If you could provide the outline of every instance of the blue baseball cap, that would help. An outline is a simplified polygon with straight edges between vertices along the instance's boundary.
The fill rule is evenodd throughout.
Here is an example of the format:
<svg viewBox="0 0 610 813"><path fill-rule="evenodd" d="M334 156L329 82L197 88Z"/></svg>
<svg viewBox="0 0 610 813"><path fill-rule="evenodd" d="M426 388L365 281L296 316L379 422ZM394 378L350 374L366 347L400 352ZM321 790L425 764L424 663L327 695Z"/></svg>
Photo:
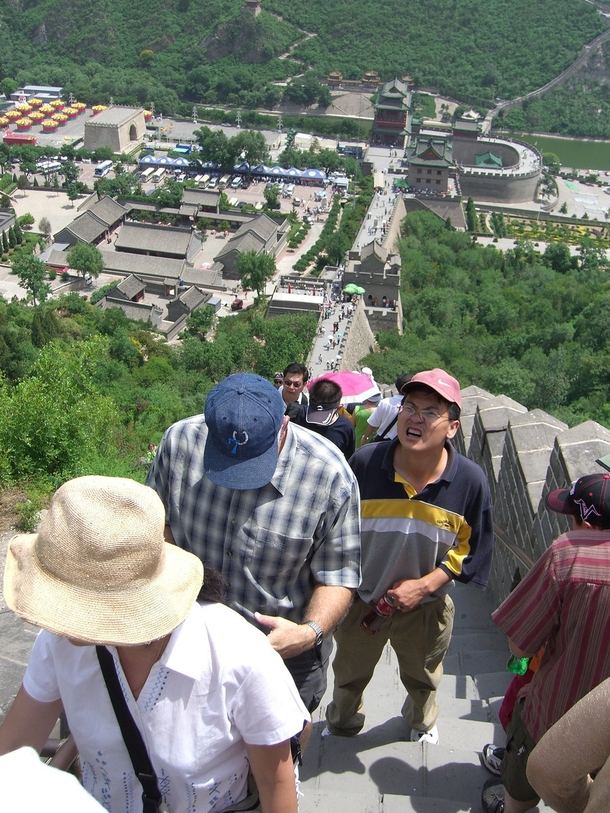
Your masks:
<svg viewBox="0 0 610 813"><path fill-rule="evenodd" d="M285 406L280 392L268 380L252 374L240 373L228 377L217 385L208 395L205 407L205 418L208 431L204 453L204 471L211 481L219 486L240 490L260 488L270 482L276 468L278 456L278 436L284 416Z"/></svg>

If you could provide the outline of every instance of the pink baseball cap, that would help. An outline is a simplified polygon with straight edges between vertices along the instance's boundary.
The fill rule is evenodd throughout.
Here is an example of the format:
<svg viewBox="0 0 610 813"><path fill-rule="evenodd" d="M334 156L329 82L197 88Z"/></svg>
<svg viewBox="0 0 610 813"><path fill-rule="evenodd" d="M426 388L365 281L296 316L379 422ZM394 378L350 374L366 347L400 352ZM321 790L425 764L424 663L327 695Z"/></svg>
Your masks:
<svg viewBox="0 0 610 813"><path fill-rule="evenodd" d="M461 394L459 382L445 371L439 368L420 372L414 375L401 389L401 393L405 395L409 389L418 384L427 386L433 390L448 402L455 403L461 408Z"/></svg>

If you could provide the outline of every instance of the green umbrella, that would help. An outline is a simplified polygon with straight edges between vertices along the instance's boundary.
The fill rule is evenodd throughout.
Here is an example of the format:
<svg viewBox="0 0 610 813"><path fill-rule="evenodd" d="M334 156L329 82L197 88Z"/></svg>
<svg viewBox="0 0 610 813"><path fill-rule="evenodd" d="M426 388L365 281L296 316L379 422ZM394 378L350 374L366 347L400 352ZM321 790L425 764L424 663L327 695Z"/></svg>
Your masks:
<svg viewBox="0 0 610 813"><path fill-rule="evenodd" d="M351 284L346 285L343 290L346 293L351 294L355 294L360 292L361 290L358 286L353 283L349 283Z"/></svg>
<svg viewBox="0 0 610 813"><path fill-rule="evenodd" d="M353 292L359 295L361 295L365 293L365 289L361 287L357 286L356 285L356 290Z"/></svg>

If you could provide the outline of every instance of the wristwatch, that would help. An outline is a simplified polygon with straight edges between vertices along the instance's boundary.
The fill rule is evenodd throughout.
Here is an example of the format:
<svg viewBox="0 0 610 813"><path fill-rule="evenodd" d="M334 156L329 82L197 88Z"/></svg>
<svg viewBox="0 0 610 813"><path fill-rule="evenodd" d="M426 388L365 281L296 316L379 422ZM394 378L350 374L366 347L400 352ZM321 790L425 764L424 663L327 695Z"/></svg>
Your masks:
<svg viewBox="0 0 610 813"><path fill-rule="evenodd" d="M315 646L320 646L323 641L324 637L324 633L322 629L315 621L310 620L305 622L304 621L304 625L310 626L314 631L316 635Z"/></svg>

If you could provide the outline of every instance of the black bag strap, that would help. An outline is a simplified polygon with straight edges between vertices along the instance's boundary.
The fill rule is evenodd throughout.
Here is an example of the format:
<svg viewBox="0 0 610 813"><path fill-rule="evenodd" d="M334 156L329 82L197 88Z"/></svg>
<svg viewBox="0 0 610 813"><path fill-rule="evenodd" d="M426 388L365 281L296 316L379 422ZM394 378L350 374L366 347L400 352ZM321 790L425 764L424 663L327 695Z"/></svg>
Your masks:
<svg viewBox="0 0 610 813"><path fill-rule="evenodd" d="M112 655L104 646L95 646L99 663L113 708L136 775L142 786L143 813L157 813L162 799L158 784L158 780L141 734L130 712L121 688Z"/></svg>
<svg viewBox="0 0 610 813"><path fill-rule="evenodd" d="M382 433L376 435L374 440L383 440L387 434L397 421L398 417L398 410L396 414L392 420L385 428Z"/></svg>

